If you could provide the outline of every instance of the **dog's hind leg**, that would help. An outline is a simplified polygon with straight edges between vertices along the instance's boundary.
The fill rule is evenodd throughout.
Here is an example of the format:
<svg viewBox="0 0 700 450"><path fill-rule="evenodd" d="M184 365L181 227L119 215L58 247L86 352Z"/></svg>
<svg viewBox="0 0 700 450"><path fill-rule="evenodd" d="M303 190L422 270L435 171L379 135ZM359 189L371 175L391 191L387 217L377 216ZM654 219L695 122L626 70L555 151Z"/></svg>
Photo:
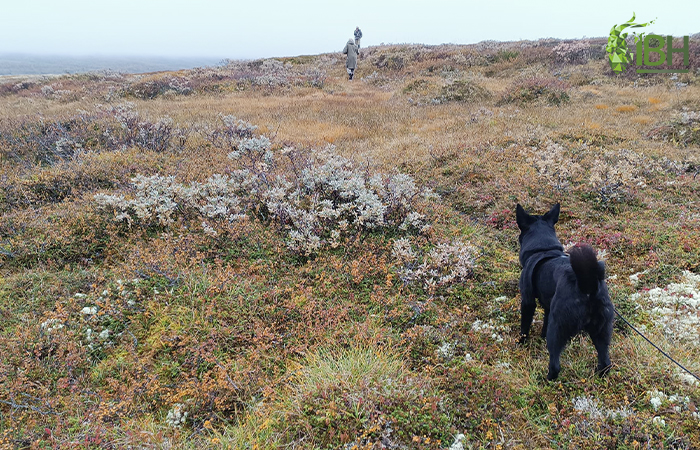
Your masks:
<svg viewBox="0 0 700 450"><path fill-rule="evenodd" d="M558 377L560 370L560 355L564 348L566 341L554 327L552 327L553 329L548 330L547 339L547 346L549 354L549 365L548 369L547 380L552 381Z"/></svg>
<svg viewBox="0 0 700 450"><path fill-rule="evenodd" d="M546 338L547 334L547 330L549 319L549 309L545 307L544 312L544 316L542 328L541 332L541 336L542 338Z"/></svg>
<svg viewBox="0 0 700 450"><path fill-rule="evenodd" d="M547 378L550 382L558 377L560 370L560 357L562 352L569 341L575 334L575 330L568 327L566 323L563 323L561 317L556 315L551 317L548 324L547 335L546 339L549 356L549 365Z"/></svg>
<svg viewBox="0 0 700 450"><path fill-rule="evenodd" d="M595 335L590 335L597 352L598 364L596 373L601 376L607 375L611 367L611 362L609 358L609 346L611 339L612 330L604 329Z"/></svg>

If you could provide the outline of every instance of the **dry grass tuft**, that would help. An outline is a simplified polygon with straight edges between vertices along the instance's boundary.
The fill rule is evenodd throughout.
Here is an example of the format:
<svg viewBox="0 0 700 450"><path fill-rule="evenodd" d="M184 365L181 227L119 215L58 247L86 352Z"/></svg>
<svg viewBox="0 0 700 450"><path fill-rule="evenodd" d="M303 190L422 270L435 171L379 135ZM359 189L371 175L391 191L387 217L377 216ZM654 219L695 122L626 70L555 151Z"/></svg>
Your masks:
<svg viewBox="0 0 700 450"><path fill-rule="evenodd" d="M640 115L642 116L637 116L632 119L632 121L638 124L643 125L647 125L653 122L654 122L654 118L644 115Z"/></svg>

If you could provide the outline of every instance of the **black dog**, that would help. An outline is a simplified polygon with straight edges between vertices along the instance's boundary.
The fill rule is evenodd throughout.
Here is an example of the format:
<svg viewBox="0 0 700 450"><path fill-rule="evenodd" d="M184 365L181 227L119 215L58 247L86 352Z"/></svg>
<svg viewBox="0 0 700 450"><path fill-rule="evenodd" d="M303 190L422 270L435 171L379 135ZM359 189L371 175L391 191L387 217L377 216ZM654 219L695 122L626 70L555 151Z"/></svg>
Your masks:
<svg viewBox="0 0 700 450"><path fill-rule="evenodd" d="M583 330L590 335L598 355L597 373L603 375L609 371L611 364L607 353L612 333L614 309L609 297L605 280L605 264L598 261L595 250L590 245L577 245L566 254L555 233L554 226L559 219L560 204L554 205L551 210L542 216L530 215L518 204L516 210L517 223L520 230L520 262L523 268L519 283L521 295L521 343L527 339L535 310L537 298L544 309L544 319L542 334L546 339L550 358L547 380L555 380L560 372L560 355L569 340Z"/></svg>

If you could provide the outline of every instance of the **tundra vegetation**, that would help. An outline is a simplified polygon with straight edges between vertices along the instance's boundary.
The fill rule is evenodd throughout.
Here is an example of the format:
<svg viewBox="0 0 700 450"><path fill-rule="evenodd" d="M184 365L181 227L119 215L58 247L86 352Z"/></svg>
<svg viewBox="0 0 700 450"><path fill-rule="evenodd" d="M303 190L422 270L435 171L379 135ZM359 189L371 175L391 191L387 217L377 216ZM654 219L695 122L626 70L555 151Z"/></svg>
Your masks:
<svg viewBox="0 0 700 450"><path fill-rule="evenodd" d="M215 67L137 75L103 72L5 82L0 89L0 443L7 448L341 448L345 449L580 448L700 448L700 386L618 321L610 349L613 369L606 378L594 377L594 349L586 336L576 337L567 349L558 381L546 383L547 350L539 337L519 347L518 247L514 208L518 201L531 211L546 211L555 201L563 204L557 232L565 243L591 243L606 260L613 303L632 323L693 371L700 373L700 158L700 41L692 38L690 74L613 74L604 52L605 40L492 42L461 46L388 45L365 48L354 81L347 82L341 54L224 62Z"/></svg>

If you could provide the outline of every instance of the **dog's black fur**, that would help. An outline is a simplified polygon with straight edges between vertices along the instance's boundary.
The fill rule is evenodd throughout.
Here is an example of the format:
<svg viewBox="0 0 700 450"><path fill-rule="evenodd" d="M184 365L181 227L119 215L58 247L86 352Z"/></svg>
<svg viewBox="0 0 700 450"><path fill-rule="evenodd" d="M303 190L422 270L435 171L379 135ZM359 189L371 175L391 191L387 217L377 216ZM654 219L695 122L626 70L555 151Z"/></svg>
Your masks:
<svg viewBox="0 0 700 450"><path fill-rule="evenodd" d="M566 254L556 235L554 227L559 218L560 204L554 205L550 211L540 216L528 214L519 203L516 208L517 225L521 231L519 238L520 248L520 262L523 268L519 284L521 295L521 344L528 336L536 307L536 297L544 309L542 336L546 338L550 359L547 380L555 380L560 373L560 355L569 340L582 330L590 335L598 355L597 373L603 375L609 371L611 365L608 352L613 327L614 309L609 297L605 280L605 264L598 261L595 250L588 245L577 245Z"/></svg>

